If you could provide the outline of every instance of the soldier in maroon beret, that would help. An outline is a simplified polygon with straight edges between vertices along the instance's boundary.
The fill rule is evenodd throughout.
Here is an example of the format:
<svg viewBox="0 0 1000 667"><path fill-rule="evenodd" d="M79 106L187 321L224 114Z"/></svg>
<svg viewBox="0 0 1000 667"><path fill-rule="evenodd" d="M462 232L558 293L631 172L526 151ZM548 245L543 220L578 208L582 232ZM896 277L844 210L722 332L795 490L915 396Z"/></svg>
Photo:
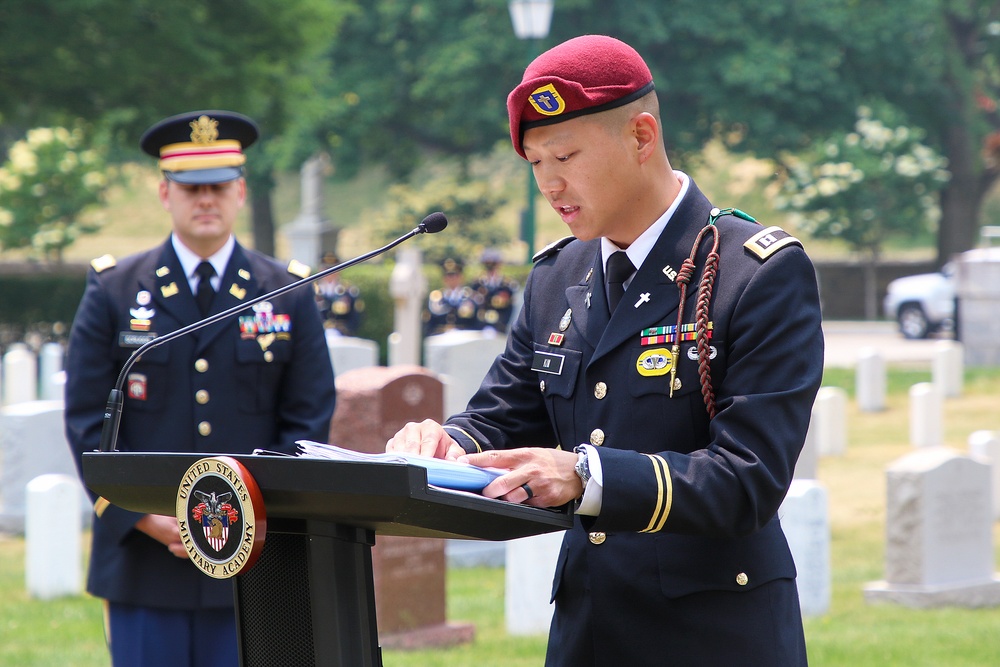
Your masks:
<svg viewBox="0 0 1000 667"><path fill-rule="evenodd" d="M688 175L671 167L664 145L662 120L650 70L635 49L611 37L590 35L572 39L538 56L507 99L514 150L531 163L539 189L572 234L537 253L507 345L464 412L439 425L430 421L403 427L386 446L389 451L411 451L510 471L483 488L484 495L545 508L575 503L575 527L566 532L556 567L552 595L555 605L545 665L571 667L666 664L795 667L807 664L793 559L776 514L791 483L823 372L823 340L815 270L798 240L776 227L763 227L739 209L714 207Z"/></svg>

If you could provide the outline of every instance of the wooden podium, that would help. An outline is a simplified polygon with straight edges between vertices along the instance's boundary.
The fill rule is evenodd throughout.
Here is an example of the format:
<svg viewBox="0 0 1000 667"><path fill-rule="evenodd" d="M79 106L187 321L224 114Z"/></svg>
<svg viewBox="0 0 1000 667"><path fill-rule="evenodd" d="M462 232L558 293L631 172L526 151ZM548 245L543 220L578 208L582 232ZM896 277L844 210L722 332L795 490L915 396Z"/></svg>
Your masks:
<svg viewBox="0 0 1000 667"><path fill-rule="evenodd" d="M379 535L495 540L506 540L571 528L573 518L568 509L542 509L427 487L426 470L415 465L333 461L289 457L230 455L248 470L261 490L267 515L266 543L255 566L233 579L238 626L240 658L242 667L382 667L376 619L371 549ZM212 454L95 452L83 454L83 476L87 487L117 506L138 512L174 515L179 483L190 465Z"/></svg>

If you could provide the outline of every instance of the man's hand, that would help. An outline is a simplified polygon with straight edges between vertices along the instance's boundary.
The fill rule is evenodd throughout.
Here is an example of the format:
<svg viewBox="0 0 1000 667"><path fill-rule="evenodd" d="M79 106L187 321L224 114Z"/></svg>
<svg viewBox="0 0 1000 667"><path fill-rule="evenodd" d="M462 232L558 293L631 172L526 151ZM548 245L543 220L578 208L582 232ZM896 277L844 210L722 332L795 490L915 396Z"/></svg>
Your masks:
<svg viewBox="0 0 1000 667"><path fill-rule="evenodd" d="M495 450L463 456L457 460L481 467L511 470L482 489L482 495L540 507L553 507L561 505L580 497L583 492L582 481L575 471L578 455L573 452L546 448L519 448L507 450Z"/></svg>
<svg viewBox="0 0 1000 667"><path fill-rule="evenodd" d="M147 514L142 517L135 525L136 529L165 545L172 554L180 558L188 558L188 554L181 541L178 523L175 517Z"/></svg>
<svg viewBox="0 0 1000 667"><path fill-rule="evenodd" d="M437 422L429 419L419 423L409 422L386 443L386 452L397 452L418 454L439 459L454 460L466 453Z"/></svg>

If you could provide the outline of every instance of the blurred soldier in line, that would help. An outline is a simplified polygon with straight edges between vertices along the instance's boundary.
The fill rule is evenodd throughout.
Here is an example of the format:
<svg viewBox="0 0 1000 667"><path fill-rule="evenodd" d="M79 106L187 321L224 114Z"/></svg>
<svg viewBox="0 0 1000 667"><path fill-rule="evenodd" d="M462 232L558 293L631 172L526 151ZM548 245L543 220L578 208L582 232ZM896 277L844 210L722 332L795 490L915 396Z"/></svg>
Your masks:
<svg viewBox="0 0 1000 667"><path fill-rule="evenodd" d="M478 317L483 327L502 333L507 332L513 311L514 297L519 287L517 283L502 274L502 255L495 249L489 248L484 250L480 260L484 268L485 273L472 283L471 289L479 295L481 301Z"/></svg>
<svg viewBox="0 0 1000 667"><path fill-rule="evenodd" d="M441 263L443 278L443 287L439 290L434 290L429 294L427 310L424 314L425 336L435 335L458 329L463 330L482 330L482 325L477 316L481 301L481 296L464 282L464 264L460 259L448 258Z"/></svg>
<svg viewBox="0 0 1000 667"><path fill-rule="evenodd" d="M360 325L365 306L359 290L356 286L343 284L337 272L319 280L315 285L315 298L324 325L329 335L356 336ZM324 270L339 263L339 259L334 252L326 252L322 259Z"/></svg>

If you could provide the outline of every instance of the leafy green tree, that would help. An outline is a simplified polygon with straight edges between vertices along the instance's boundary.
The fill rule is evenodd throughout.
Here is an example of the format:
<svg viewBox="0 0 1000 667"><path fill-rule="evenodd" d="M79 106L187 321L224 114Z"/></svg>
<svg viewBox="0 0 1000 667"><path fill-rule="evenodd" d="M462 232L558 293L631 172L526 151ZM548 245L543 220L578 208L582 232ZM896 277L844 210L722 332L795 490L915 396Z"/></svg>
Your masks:
<svg viewBox="0 0 1000 667"><path fill-rule="evenodd" d="M837 133L826 139L818 141L807 151L784 157L786 173L777 207L797 213L799 226L815 238L839 239L864 258L866 266L865 316L873 320L877 313L875 273L885 243L890 237L926 233L940 218L937 195L950 179L945 160L922 142L922 132L902 125L886 124L867 107L860 107L854 131Z"/></svg>
<svg viewBox="0 0 1000 667"><path fill-rule="evenodd" d="M467 262L479 257L484 248L504 246L512 240L512 226L505 223L502 212L510 201L511 191L510 184L516 181L513 173L521 165L508 156L472 161L468 177L462 177L454 164L441 164L429 178L421 182L395 185L390 188L380 214L373 222L374 235L381 241L387 242L410 230L423 218L436 211L444 211L449 219L447 233L425 236L420 242L426 263L438 263L449 257L460 258Z"/></svg>
<svg viewBox="0 0 1000 667"><path fill-rule="evenodd" d="M462 157L487 152L507 134L505 95L527 63L522 47L513 35L506 0L421 0L413 3L396 0L373 0L362 4L346 18L329 54L333 75L321 91L328 105L317 129L328 144L340 174L346 176L367 160L385 164L396 176L407 176L426 152Z"/></svg>
<svg viewBox="0 0 1000 667"><path fill-rule="evenodd" d="M40 256L61 262L62 250L72 244L80 234L94 233L101 224L87 213L103 204L109 183L103 158L99 150L88 146L82 127L68 128L35 128L10 148L8 160L0 170L0 249L31 248Z"/></svg>
<svg viewBox="0 0 1000 667"><path fill-rule="evenodd" d="M271 169L279 163L267 146L295 122L300 101L314 92L329 72L322 55L335 35L344 10L354 4L353 0L176 0L172 2L149 0L11 0L0 3L0 145L30 127L76 118L105 123L116 142L116 159L138 158L137 139L143 129L163 116L199 108L235 109L252 117L262 125L263 135L251 172L256 245L266 251L273 250L273 217L270 209Z"/></svg>
<svg viewBox="0 0 1000 667"><path fill-rule="evenodd" d="M938 262L976 245L982 202L1000 174L1000 3L975 0L839 0L728 0L707 3L700 0L673 0L666 11L660 3L619 0L560 0L552 25L556 38L597 31L618 36L635 45L649 59L664 105L667 138L679 152L698 149L713 134L725 140L731 149L768 157L807 146L813 139L850 126L856 106L880 98L906 113L905 125L923 129L927 143L947 158L953 177L941 191L942 218L937 233Z"/></svg>

